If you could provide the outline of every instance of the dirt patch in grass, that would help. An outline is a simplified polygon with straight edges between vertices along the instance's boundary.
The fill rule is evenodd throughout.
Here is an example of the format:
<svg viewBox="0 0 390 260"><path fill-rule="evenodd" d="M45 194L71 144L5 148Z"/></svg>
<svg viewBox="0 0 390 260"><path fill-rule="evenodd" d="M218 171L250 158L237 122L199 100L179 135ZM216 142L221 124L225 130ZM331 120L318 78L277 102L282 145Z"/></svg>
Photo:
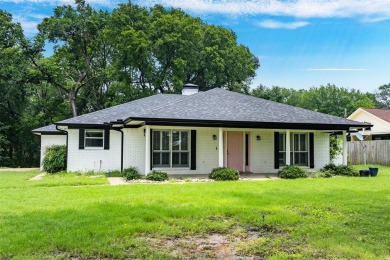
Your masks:
<svg viewBox="0 0 390 260"><path fill-rule="evenodd" d="M289 235L284 231L278 230L268 225L260 227L245 227L237 226L233 227L229 233L225 234L212 233L207 235L199 236L186 236L177 238L165 237L144 238L150 246L169 253L172 258L185 259L263 259L275 255L285 256L289 258L299 257L299 247L291 242L289 242Z"/></svg>

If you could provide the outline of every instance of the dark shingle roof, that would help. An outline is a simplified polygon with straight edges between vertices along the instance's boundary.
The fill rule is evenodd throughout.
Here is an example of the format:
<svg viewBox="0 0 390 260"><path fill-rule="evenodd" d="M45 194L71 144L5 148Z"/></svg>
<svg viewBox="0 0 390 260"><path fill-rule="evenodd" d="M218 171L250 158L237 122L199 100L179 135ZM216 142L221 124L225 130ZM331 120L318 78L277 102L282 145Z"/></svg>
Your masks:
<svg viewBox="0 0 390 260"><path fill-rule="evenodd" d="M36 133L46 134L44 133L52 134L60 134L58 135L64 134L64 135L66 134L62 132L57 130L56 127L56 125L52 124L47 126L46 126L35 129L31 132Z"/></svg>
<svg viewBox="0 0 390 260"><path fill-rule="evenodd" d="M175 103L174 106L167 105L146 111L138 117L143 118L181 119L195 120L213 120L245 122L262 122L285 123L316 124L333 124L356 125L363 125L359 122L350 120L317 112L279 103L258 98L221 89L217 88L205 92L199 93L195 95L191 95L189 99L181 100Z"/></svg>
<svg viewBox="0 0 390 260"><path fill-rule="evenodd" d="M125 120L130 117L137 116L155 108L174 103L174 102L185 98L185 96L172 94L159 94L152 96L148 97L137 100L108 108L79 116L58 122L58 123L63 124L102 124L105 122L117 121L119 119Z"/></svg>
<svg viewBox="0 0 390 260"><path fill-rule="evenodd" d="M168 120L195 122L205 121L210 122L231 122L229 123L245 122L249 124L261 124L265 123L278 125L283 123L286 128L289 124L304 125L317 125L344 126L344 128L356 126L369 126L359 122L283 104L254 97L217 88L205 92L201 92L188 96L165 94L160 94L87 114L61 121L55 124L66 125L78 125L83 124L100 125L106 122L112 122L120 119L124 120L128 119L143 120L157 120L161 121Z"/></svg>

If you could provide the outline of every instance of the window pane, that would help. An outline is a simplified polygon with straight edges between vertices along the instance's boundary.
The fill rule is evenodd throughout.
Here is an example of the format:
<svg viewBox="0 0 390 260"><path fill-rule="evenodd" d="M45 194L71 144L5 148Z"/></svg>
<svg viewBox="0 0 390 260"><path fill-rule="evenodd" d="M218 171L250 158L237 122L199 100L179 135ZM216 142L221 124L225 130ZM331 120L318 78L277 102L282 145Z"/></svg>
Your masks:
<svg viewBox="0 0 390 260"><path fill-rule="evenodd" d="M153 155L153 167L160 166L161 164L161 160L160 153L158 153L154 152Z"/></svg>
<svg viewBox="0 0 390 260"><path fill-rule="evenodd" d="M85 146L88 147L103 147L103 139L86 138L85 141Z"/></svg>
<svg viewBox="0 0 390 260"><path fill-rule="evenodd" d="M281 166L285 166L286 164L286 152L279 152L279 165Z"/></svg>
<svg viewBox="0 0 390 260"><path fill-rule="evenodd" d="M175 150L180 150L180 132L178 131L173 131L172 134L172 149Z"/></svg>
<svg viewBox="0 0 390 260"><path fill-rule="evenodd" d="M301 134L300 137L300 151L307 151L306 146L306 134Z"/></svg>
<svg viewBox="0 0 390 260"><path fill-rule="evenodd" d="M162 149L160 150L169 150L169 145L170 131L161 131L162 133Z"/></svg>
<svg viewBox="0 0 390 260"><path fill-rule="evenodd" d="M308 166L308 153L304 152L306 153L300 153L300 162L302 166Z"/></svg>
<svg viewBox="0 0 390 260"><path fill-rule="evenodd" d="M164 166L168 166L169 168L170 164L170 153L164 152L165 153L160 153L162 154L161 157L161 162L162 160L161 165Z"/></svg>
<svg viewBox="0 0 390 260"><path fill-rule="evenodd" d="M183 152L185 153L181 153L181 163L182 167L188 167L189 165L189 153L187 152Z"/></svg>
<svg viewBox="0 0 390 260"><path fill-rule="evenodd" d="M86 137L92 137L103 138L103 131L88 131L87 129L86 133Z"/></svg>
<svg viewBox="0 0 390 260"><path fill-rule="evenodd" d="M172 155L172 166L175 167L189 167L189 153L187 152L174 152Z"/></svg>
<svg viewBox="0 0 390 260"><path fill-rule="evenodd" d="M299 134L294 134L294 151L299 151Z"/></svg>
<svg viewBox="0 0 390 260"><path fill-rule="evenodd" d="M161 131L153 131L153 150L158 150L162 149L160 147L160 141Z"/></svg>
<svg viewBox="0 0 390 260"><path fill-rule="evenodd" d="M285 151L285 135L283 134L279 134L279 151Z"/></svg>
<svg viewBox="0 0 390 260"><path fill-rule="evenodd" d="M180 164L180 153L176 152L175 151L172 155L172 162L173 166L176 166Z"/></svg>
<svg viewBox="0 0 390 260"><path fill-rule="evenodd" d="M181 150L186 151L188 150L188 133L187 131L183 131L182 133L181 131Z"/></svg>

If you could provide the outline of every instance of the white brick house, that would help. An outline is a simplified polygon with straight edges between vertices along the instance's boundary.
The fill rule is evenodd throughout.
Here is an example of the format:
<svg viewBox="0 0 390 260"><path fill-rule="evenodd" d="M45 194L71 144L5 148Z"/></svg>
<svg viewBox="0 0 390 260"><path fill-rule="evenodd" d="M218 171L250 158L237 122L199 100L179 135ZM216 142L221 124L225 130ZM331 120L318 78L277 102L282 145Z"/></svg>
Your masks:
<svg viewBox="0 0 390 260"><path fill-rule="evenodd" d="M141 172L146 174L153 170L162 170L172 174L208 174L213 168L225 166L235 168L242 172L273 173L285 165L297 164L310 169L319 169L329 162L329 135L333 133L342 133L345 141L346 131L370 126L366 124L257 98L220 89L214 89L204 92L197 92L197 86L188 84L183 87L183 95L161 94L145 98L62 121L32 131L41 135L41 159L46 146L57 143L67 145L67 171L101 171L120 170L135 165ZM347 164L345 151L342 163Z"/></svg>

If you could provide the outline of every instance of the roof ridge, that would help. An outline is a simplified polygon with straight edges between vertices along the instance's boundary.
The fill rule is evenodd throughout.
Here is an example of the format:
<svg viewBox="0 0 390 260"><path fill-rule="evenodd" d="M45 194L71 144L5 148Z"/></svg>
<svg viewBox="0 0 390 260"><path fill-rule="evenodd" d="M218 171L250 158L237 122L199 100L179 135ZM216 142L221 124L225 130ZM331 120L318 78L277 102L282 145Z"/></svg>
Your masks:
<svg viewBox="0 0 390 260"><path fill-rule="evenodd" d="M141 117L148 112L152 112L151 111L160 109L174 104L177 103L184 101L190 98L196 96L200 96L198 95L211 91L209 90L208 90L204 92L198 92L194 94L185 96L184 95L180 95L184 97L183 98L161 106L146 110L145 112L140 114L138 117ZM130 118L131 120L131 117L127 118L129 119Z"/></svg>

